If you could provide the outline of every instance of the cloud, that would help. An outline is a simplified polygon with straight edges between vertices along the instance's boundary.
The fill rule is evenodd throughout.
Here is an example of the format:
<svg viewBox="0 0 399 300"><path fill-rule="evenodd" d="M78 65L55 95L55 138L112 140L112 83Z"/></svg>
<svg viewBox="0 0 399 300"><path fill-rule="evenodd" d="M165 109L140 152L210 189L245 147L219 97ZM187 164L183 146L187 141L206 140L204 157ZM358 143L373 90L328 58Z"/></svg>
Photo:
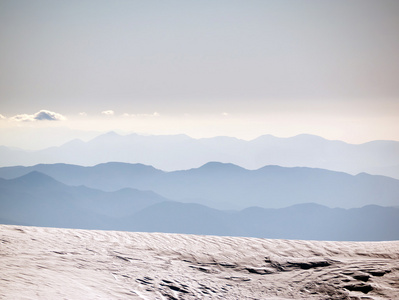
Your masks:
<svg viewBox="0 0 399 300"><path fill-rule="evenodd" d="M34 116L34 115L23 114L19 114L19 115L14 116L10 118L10 120L20 122L24 122L35 121Z"/></svg>
<svg viewBox="0 0 399 300"><path fill-rule="evenodd" d="M222 115L224 116L228 116L230 114L226 112L223 112Z"/></svg>
<svg viewBox="0 0 399 300"><path fill-rule="evenodd" d="M62 121L67 119L62 115L58 113L49 111L47 110L40 110L40 111L32 115L26 114L21 114L11 117L10 120L20 122L25 122L44 121Z"/></svg>
<svg viewBox="0 0 399 300"><path fill-rule="evenodd" d="M40 111L34 115L34 119L39 121L41 120L58 121L65 120L67 119L63 116L61 114L45 110L42 110Z"/></svg>
<svg viewBox="0 0 399 300"><path fill-rule="evenodd" d="M101 114L108 115L110 115L108 116L114 115L114 111L112 110L105 110L107 111L102 111Z"/></svg>
<svg viewBox="0 0 399 300"><path fill-rule="evenodd" d="M2 119L6 119L6 117L1 114L0 115L0 121Z"/></svg>
<svg viewBox="0 0 399 300"><path fill-rule="evenodd" d="M85 116L83 117L87 116L87 113L85 112L80 112L79 115L81 116Z"/></svg>
<svg viewBox="0 0 399 300"><path fill-rule="evenodd" d="M155 112L151 114L131 114L125 113L121 116L126 117L158 117L161 115L157 112Z"/></svg>

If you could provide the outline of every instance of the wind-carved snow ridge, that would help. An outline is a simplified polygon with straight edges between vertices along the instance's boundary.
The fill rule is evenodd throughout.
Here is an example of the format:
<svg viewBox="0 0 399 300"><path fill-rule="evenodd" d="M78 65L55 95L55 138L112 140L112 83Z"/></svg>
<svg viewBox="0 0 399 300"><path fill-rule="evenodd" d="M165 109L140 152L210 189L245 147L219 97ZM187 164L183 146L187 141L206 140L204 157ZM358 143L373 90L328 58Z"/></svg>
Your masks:
<svg viewBox="0 0 399 300"><path fill-rule="evenodd" d="M252 238L207 236L158 233L140 233L30 227L0 225L0 299L227 299L399 299L399 242L333 242L286 240L273 240Z"/></svg>

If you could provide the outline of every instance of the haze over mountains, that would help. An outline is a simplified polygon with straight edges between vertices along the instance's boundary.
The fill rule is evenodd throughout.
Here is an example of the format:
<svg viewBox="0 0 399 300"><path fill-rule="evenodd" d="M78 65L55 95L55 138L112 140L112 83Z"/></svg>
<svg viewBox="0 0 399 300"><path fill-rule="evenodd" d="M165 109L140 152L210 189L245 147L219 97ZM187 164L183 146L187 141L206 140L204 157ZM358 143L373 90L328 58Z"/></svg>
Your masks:
<svg viewBox="0 0 399 300"><path fill-rule="evenodd" d="M309 1L230 1L222 0L180 1L98 1L0 0L0 300L84 299L163 300L288 300L364 300L399 299L399 0Z"/></svg>
<svg viewBox="0 0 399 300"><path fill-rule="evenodd" d="M338 141L327 140L317 136L309 135L300 135L289 138L280 138L269 135L265 135L251 141L247 141L229 137L220 137L196 139L183 135L145 136L134 134L123 136L110 132L86 142L74 140L59 147L53 147L36 151L26 151L18 149L11 149L4 146L0 147L0 166L31 165L42 163L65 163L89 166L113 161L151 165L159 169L168 171L195 168L212 161L232 163L248 169L257 169L267 165L276 165L288 167L302 166L332 170L355 174L366 172L372 174L383 175L399 179L399 141L377 141L356 145Z"/></svg>
<svg viewBox="0 0 399 300"><path fill-rule="evenodd" d="M154 193L128 189L111 192L106 192L81 186L77 187L67 186L40 172L34 171L15 179L0 179L0 222L4 224L27 225L51 227L116 230L133 231L183 233L209 235L249 236L267 238L305 239L322 240L392 240L399 239L399 232L394 229L399 228L399 208L372 205L359 208L346 209L330 208L316 204L301 204L279 209L252 207L239 211L224 211L211 208L200 204L175 202Z"/></svg>
<svg viewBox="0 0 399 300"><path fill-rule="evenodd" d="M0 223L20 225L155 232L168 232L213 235L246 236L271 238L334 240L399 240L399 180L391 177L367 174L367 170L376 169L392 175L399 164L399 143L392 141L377 141L359 145L352 145L337 141L329 141L316 136L304 135L284 139L271 136L263 136L251 141L225 137L194 139L184 135L170 136L145 136L135 135L121 136L112 132L86 142L76 140L62 146L31 152L3 147L0 159L2 165L16 165L0 168ZM82 164L53 163L61 161Z"/></svg>
<svg viewBox="0 0 399 300"><path fill-rule="evenodd" d="M179 171L167 172L140 164L112 163L101 164L93 167L85 167L73 165L59 164L46 165L42 164L30 167L8 167L0 168L0 178L13 178L35 171L42 172L67 185L78 186L83 185L92 188L107 191L117 191L124 188L131 188L146 191L152 191L164 197L175 201L197 203L219 209L242 209L252 206L257 206L265 208L281 208L297 204L311 202L331 207L354 208L372 204L387 206L399 206L399 180L387 177L362 173L355 176L344 173L312 168L287 168L275 166L266 166L257 170L249 170L230 164L211 162L199 168Z"/></svg>

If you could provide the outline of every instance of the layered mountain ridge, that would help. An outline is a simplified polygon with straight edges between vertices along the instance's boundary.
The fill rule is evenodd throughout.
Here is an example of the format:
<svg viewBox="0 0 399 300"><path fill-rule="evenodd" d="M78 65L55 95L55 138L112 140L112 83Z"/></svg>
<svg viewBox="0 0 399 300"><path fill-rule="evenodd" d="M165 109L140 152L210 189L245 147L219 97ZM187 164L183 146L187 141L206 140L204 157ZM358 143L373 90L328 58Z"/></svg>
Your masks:
<svg viewBox="0 0 399 300"><path fill-rule="evenodd" d="M169 172L162 171L146 165L121 163L112 162L91 167L62 164L54 164L48 165L42 164L30 167L8 167L0 168L0 178L12 178L24 175L32 171L37 171L47 175L67 185L76 186L84 186L109 192L125 188L130 188L145 191L152 191L168 199L189 203L197 203L219 209L242 209L252 206L257 206L265 208L281 208L296 204L313 202L330 207L353 208L374 204L385 206L399 206L399 180L387 177L362 173L354 175L320 169L303 167L291 168L275 166L265 166L256 170L249 170L235 165L216 162L210 162L198 168Z"/></svg>
<svg viewBox="0 0 399 300"><path fill-rule="evenodd" d="M136 134L121 135L111 132L99 136L87 142L76 140L67 143L59 147L53 147L36 151L29 151L0 147L0 166L28 165L62 163L75 164L89 166L114 161L151 165L158 169L170 171L196 168L210 161L216 161L235 164L248 169L257 169L267 165L277 165L287 167L296 167L300 166L325 169L355 174L362 172L393 177L399 179L399 141L374 141L358 145L337 141L329 140L316 136L304 134L288 138L280 138L269 135L262 136L250 141L229 137L220 137L195 139L185 135L144 136Z"/></svg>
<svg viewBox="0 0 399 300"><path fill-rule="evenodd" d="M399 239L399 232L394 229L399 227L399 208L373 205L347 209L339 208L331 208L315 203L303 203L278 209L257 207L250 207L240 210L225 210L215 209L199 203L184 203L161 196L153 192L127 188L111 192L107 192L83 186L69 186L37 171L32 171L15 179L0 179L0 221L7 224L86 229L98 229L132 231L184 233L206 235L249 236L253 237L320 240L392 240ZM220 164L212 163L191 171L197 172L213 169ZM244 173L249 171L232 165L227 165L228 170L236 169ZM138 166L145 170L149 167ZM161 175L168 173L159 171ZM105 168L108 164L99 166Z"/></svg>

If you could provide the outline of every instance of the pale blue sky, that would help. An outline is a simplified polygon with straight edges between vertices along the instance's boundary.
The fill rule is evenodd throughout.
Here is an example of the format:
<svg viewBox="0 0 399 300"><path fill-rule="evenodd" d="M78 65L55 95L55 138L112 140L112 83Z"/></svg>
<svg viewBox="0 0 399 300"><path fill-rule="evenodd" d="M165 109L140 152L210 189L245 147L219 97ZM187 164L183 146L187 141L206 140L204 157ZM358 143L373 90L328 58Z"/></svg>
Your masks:
<svg viewBox="0 0 399 300"><path fill-rule="evenodd" d="M158 133L175 133L179 131L197 136L225 134L250 138L259 134L293 135L305 131L330 138L355 139L362 141L374 139L399 139L398 125L399 115L399 1L340 0L328 1L243 1L132 1L86 1L0 0L0 113L3 117L0 127L11 128L15 122L10 120L13 116L23 114L32 115L44 109L66 116L63 126L86 130L95 128ZM123 114L136 115L135 121L128 122ZM114 115L103 116L100 112L113 109Z"/></svg>

